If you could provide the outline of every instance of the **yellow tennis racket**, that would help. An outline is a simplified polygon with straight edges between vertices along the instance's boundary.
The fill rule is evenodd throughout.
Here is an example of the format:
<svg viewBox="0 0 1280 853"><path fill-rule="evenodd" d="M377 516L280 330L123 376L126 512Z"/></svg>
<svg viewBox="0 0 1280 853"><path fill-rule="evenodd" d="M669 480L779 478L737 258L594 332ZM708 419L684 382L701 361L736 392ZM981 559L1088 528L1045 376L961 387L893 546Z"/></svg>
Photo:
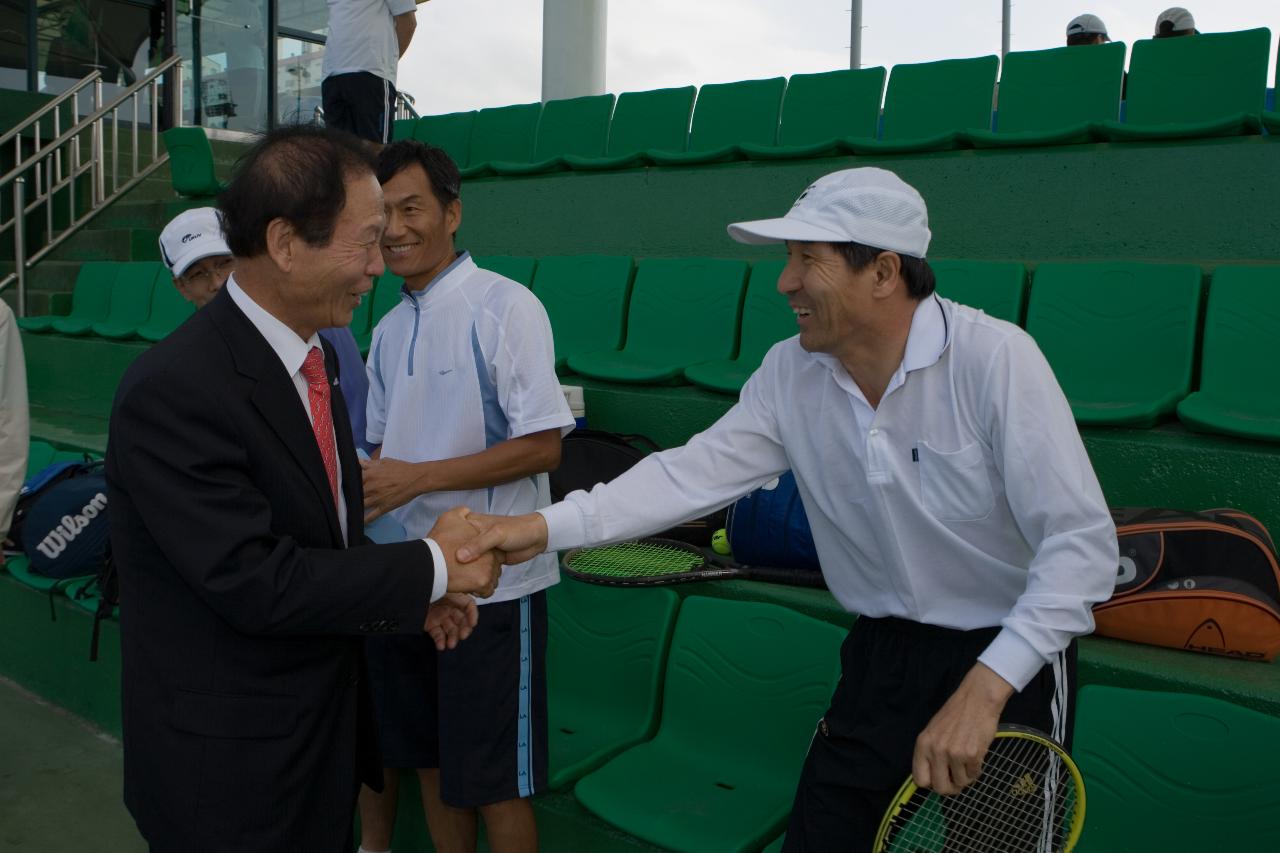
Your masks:
<svg viewBox="0 0 1280 853"><path fill-rule="evenodd" d="M882 820L873 853L1069 853L1078 841L1085 817L1085 790L1079 769L1064 749L1049 736L1030 728L1006 725L999 729L985 757L979 778L958 794L946 797L917 787L912 777L905 782Z"/></svg>

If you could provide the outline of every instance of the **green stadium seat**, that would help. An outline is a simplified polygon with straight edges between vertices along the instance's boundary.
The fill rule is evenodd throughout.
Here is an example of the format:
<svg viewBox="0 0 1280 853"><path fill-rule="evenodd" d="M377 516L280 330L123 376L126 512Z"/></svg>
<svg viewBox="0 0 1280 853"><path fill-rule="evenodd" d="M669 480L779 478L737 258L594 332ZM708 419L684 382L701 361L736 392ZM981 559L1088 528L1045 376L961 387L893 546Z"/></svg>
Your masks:
<svg viewBox="0 0 1280 853"><path fill-rule="evenodd" d="M937 289L940 295L959 303L980 309L992 317L1021 325L1025 314L1027 277L1024 265L1017 262L1005 262L950 260L929 261L937 281Z"/></svg>
<svg viewBox="0 0 1280 853"><path fill-rule="evenodd" d="M612 93L568 99L548 101L544 106L538 125L533 158L533 162L525 163L494 162L489 165L495 173L503 175L533 174L566 168L564 157L570 154L588 157L601 157L605 153L615 98Z"/></svg>
<svg viewBox="0 0 1280 853"><path fill-rule="evenodd" d="M745 143L741 146L742 153L750 159L776 159L827 156L839 153L838 140L847 137L875 137L886 76L884 67L855 69L848 69L821 73L793 75L789 81L783 101L777 145Z"/></svg>
<svg viewBox="0 0 1280 853"><path fill-rule="evenodd" d="M495 255L493 256L477 256L473 258L478 267L494 272L528 287L533 280L537 262L536 258Z"/></svg>
<svg viewBox="0 0 1280 853"><path fill-rule="evenodd" d="M886 93L880 139L847 139L842 144L842 148L856 154L904 153L943 150L956 147L965 131L990 129L994 89L999 60L992 56L897 65L891 71Z"/></svg>
<svg viewBox="0 0 1280 853"><path fill-rule="evenodd" d="M392 141L397 141L412 138L417 123L417 119L409 118L407 119L397 119L393 121L392 134Z"/></svg>
<svg viewBox="0 0 1280 853"><path fill-rule="evenodd" d="M465 168L468 164L470 141L476 115L475 110L434 116L424 116L418 120L413 133L413 138L444 150L455 162L459 169Z"/></svg>
<svg viewBox="0 0 1280 853"><path fill-rule="evenodd" d="M632 747L577 783L574 795L589 810L632 835L674 851L740 853L758 850L784 829L808 743L839 677L839 650L845 631L775 604L689 596L681 607L667 664L660 726L654 740Z"/></svg>
<svg viewBox="0 0 1280 853"><path fill-rule="evenodd" d="M372 323L373 303L378 279L374 280L374 288L363 296L360 304L353 312L349 328L361 352L366 354L372 332Z"/></svg>
<svg viewBox="0 0 1280 853"><path fill-rule="evenodd" d="M468 153L468 166L461 169L463 179L491 175L490 162L525 163L531 160L534 148L535 134L542 108L542 103L531 103L479 110L475 118L470 139Z"/></svg>
<svg viewBox="0 0 1280 853"><path fill-rule="evenodd" d="M1202 350L1199 389L1180 403L1177 412L1182 423L1195 430L1272 441L1280 441L1280 388L1274 371L1265 367L1275 355L1276 330L1280 328L1280 266L1226 266L1217 268L1210 286Z"/></svg>
<svg viewBox="0 0 1280 853"><path fill-rule="evenodd" d="M1266 27L1236 32L1200 34L1192 38L1143 39L1133 44L1127 85L1125 122L1105 121L1096 126L1099 133L1113 141L1149 140L1234 135L1259 132L1259 116L1265 108L1266 80L1270 47L1270 32Z"/></svg>
<svg viewBox="0 0 1280 853"><path fill-rule="evenodd" d="M1272 102L1275 109L1262 112L1262 124L1272 136L1280 135L1280 102ZM1274 92L1280 92L1280 49L1279 47L1277 52L1276 73L1273 85Z"/></svg>
<svg viewBox="0 0 1280 853"><path fill-rule="evenodd" d="M687 147L674 150L651 149L646 153L652 162L663 165L677 165L721 162L741 158L739 145L773 146L776 141L781 107L786 81L782 76L767 79L705 85L700 90L694 112Z"/></svg>
<svg viewBox="0 0 1280 853"><path fill-rule="evenodd" d="M731 357L735 352L747 267L744 261L687 258L683 259L647 259L639 264L629 304L625 345L621 351L603 351L569 355L568 369L588 377L626 383L671 384L682 382L684 369L689 365Z"/></svg>
<svg viewBox="0 0 1280 853"><path fill-rule="evenodd" d="M734 358L694 364L685 370L685 377L693 384L723 393L738 394L748 378L759 366L768 350L776 343L797 334L796 318L786 298L777 292L777 281L786 261L756 262L751 271L743 308L738 352Z"/></svg>
<svg viewBox="0 0 1280 853"><path fill-rule="evenodd" d="M147 341L156 342L164 338L179 326L195 312L195 306L180 293L166 270L162 270L156 281L151 303L149 317L145 323L138 328L136 336Z"/></svg>
<svg viewBox="0 0 1280 853"><path fill-rule="evenodd" d="M175 127L161 133L168 154L172 185L175 192L185 197L207 197L216 195L223 187L216 176L212 148L203 127Z"/></svg>
<svg viewBox="0 0 1280 853"><path fill-rule="evenodd" d="M24 480L29 478L52 463L56 452L54 446L46 442L38 440L32 440L29 444L27 465Z"/></svg>
<svg viewBox="0 0 1280 853"><path fill-rule="evenodd" d="M1113 853L1120 851L1182 851L1215 849L1230 837L1233 850L1280 850L1280 788L1274 781L1276 759L1280 759L1280 719L1209 696L1140 690L1092 684L1080 688L1072 752L1084 779L1087 795L1086 825L1075 853Z"/></svg>
<svg viewBox="0 0 1280 853"><path fill-rule="evenodd" d="M547 311L553 334L557 370L564 371L569 355L619 349L623 341L633 268L632 258L622 256L579 255L541 258L531 288Z"/></svg>
<svg viewBox="0 0 1280 853"><path fill-rule="evenodd" d="M663 672L680 598L670 589L633 590L598 586L564 579L548 591L549 632L547 662L550 787L558 790L598 767L623 750L650 738L656 729Z"/></svg>
<svg viewBox="0 0 1280 853"><path fill-rule="evenodd" d="M370 338L378 323L401 299L401 290L404 284L404 279L389 272L385 272L376 282L372 295L370 327ZM357 336L357 341L361 346L362 351L367 351L369 341L363 340Z"/></svg>
<svg viewBox="0 0 1280 853"><path fill-rule="evenodd" d="M1190 393L1201 299L1201 274L1198 266L1125 263L1042 264L1034 273L1025 329L1035 338L1071 405L1077 423L1084 425L1148 427L1173 414L1179 401Z"/></svg>
<svg viewBox="0 0 1280 853"><path fill-rule="evenodd" d="M599 170L624 168L648 163L645 152L649 150L682 151L686 145L696 90L693 86L624 93L618 97L609 130L608 143L604 157L587 157L571 154L565 156L565 164L574 170Z"/></svg>
<svg viewBox="0 0 1280 853"><path fill-rule="evenodd" d="M762 853L781 853L785 839L785 834L784 836L780 836L772 843L763 849Z"/></svg>
<svg viewBox="0 0 1280 853"><path fill-rule="evenodd" d="M1100 45L1064 47L1045 50L1012 52L1005 57L1000 77L995 131L973 130L966 133L967 140L976 147L1000 147L1030 145L1059 145L1094 141L1092 128L1097 122L1117 120L1124 76L1125 45L1119 41Z"/></svg>
<svg viewBox="0 0 1280 853"><path fill-rule="evenodd" d="M110 309L107 318L92 325L92 333L99 337L124 340L136 337L139 329L149 318L154 292L159 282L172 290L171 277L162 263L149 261L135 261L123 264L112 290Z"/></svg>
<svg viewBox="0 0 1280 853"><path fill-rule="evenodd" d="M80 266L72 294L72 306L69 315L41 315L16 319L20 329L29 332L59 331L53 325L59 321L64 327L83 328L78 334L86 333L93 323L105 318L109 311L111 292L119 267L119 263L103 261L89 261Z"/></svg>

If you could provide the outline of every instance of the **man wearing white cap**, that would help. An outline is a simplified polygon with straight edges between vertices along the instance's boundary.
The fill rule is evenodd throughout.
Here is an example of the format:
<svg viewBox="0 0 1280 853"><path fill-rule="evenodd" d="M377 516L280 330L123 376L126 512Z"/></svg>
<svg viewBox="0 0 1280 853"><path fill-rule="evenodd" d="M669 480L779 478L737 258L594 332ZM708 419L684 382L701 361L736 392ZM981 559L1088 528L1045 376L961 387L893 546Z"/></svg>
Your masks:
<svg viewBox="0 0 1280 853"><path fill-rule="evenodd" d="M161 256L182 296L199 308L210 302L224 284L234 268L234 258L224 239L218 211L210 206L185 210L168 223L161 233L159 240Z"/></svg>
<svg viewBox="0 0 1280 853"><path fill-rule="evenodd" d="M1154 38L1178 37L1198 34L1193 16L1187 9L1180 7L1172 7L1162 12L1158 17L1155 26Z"/></svg>
<svg viewBox="0 0 1280 853"><path fill-rule="evenodd" d="M891 172L863 167L829 174L807 187L784 218L729 225L729 234L741 243L787 243L787 262L777 286L796 314L799 335L774 345L727 415L682 447L651 455L619 478L528 516L478 519L486 528L460 555L498 546L513 563L534 553L640 537L723 506L790 468L796 476L828 587L844 608L860 614L842 649L843 677L813 739L796 795L784 851L869 850L882 814L907 773L939 793L955 793L974 779L999 722L1028 724L1070 742L1076 636L1092 631L1091 605L1110 596L1119 559L1113 523L1063 394L1035 342L1018 327L937 296L925 255L931 238L923 198Z"/></svg>
<svg viewBox="0 0 1280 853"><path fill-rule="evenodd" d="M1098 16L1086 13L1073 18L1068 24L1066 30L1066 42L1067 46L1102 44L1110 41L1105 24Z"/></svg>

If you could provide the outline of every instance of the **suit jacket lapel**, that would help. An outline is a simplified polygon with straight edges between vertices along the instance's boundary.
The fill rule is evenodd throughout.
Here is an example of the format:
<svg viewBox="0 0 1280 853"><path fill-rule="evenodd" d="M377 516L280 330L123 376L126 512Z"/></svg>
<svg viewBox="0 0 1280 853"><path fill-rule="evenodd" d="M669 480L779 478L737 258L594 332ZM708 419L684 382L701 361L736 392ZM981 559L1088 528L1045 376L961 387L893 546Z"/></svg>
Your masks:
<svg viewBox="0 0 1280 853"><path fill-rule="evenodd" d="M337 513L324 465L308 415L304 411L295 386L274 351L236 304L225 287L206 308L226 339L238 372L256 382L250 399L306 475L323 507L334 542L343 544ZM339 436L339 459L344 444ZM346 445L350 444L350 430L348 425Z"/></svg>

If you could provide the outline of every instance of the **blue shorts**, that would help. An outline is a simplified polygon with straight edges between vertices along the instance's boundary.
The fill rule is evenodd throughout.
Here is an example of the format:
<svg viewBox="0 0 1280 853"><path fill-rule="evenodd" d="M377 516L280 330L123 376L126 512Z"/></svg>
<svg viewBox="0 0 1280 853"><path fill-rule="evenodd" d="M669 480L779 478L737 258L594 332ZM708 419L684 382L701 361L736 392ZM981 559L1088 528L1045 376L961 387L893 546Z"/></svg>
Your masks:
<svg viewBox="0 0 1280 853"><path fill-rule="evenodd" d="M515 600L480 606L478 626L469 638L452 650L438 653L428 636L367 637L366 656L384 766L396 768L440 768L442 800L452 807L467 808L529 796L547 786L547 704L545 662L547 638L547 607L545 590Z"/></svg>

